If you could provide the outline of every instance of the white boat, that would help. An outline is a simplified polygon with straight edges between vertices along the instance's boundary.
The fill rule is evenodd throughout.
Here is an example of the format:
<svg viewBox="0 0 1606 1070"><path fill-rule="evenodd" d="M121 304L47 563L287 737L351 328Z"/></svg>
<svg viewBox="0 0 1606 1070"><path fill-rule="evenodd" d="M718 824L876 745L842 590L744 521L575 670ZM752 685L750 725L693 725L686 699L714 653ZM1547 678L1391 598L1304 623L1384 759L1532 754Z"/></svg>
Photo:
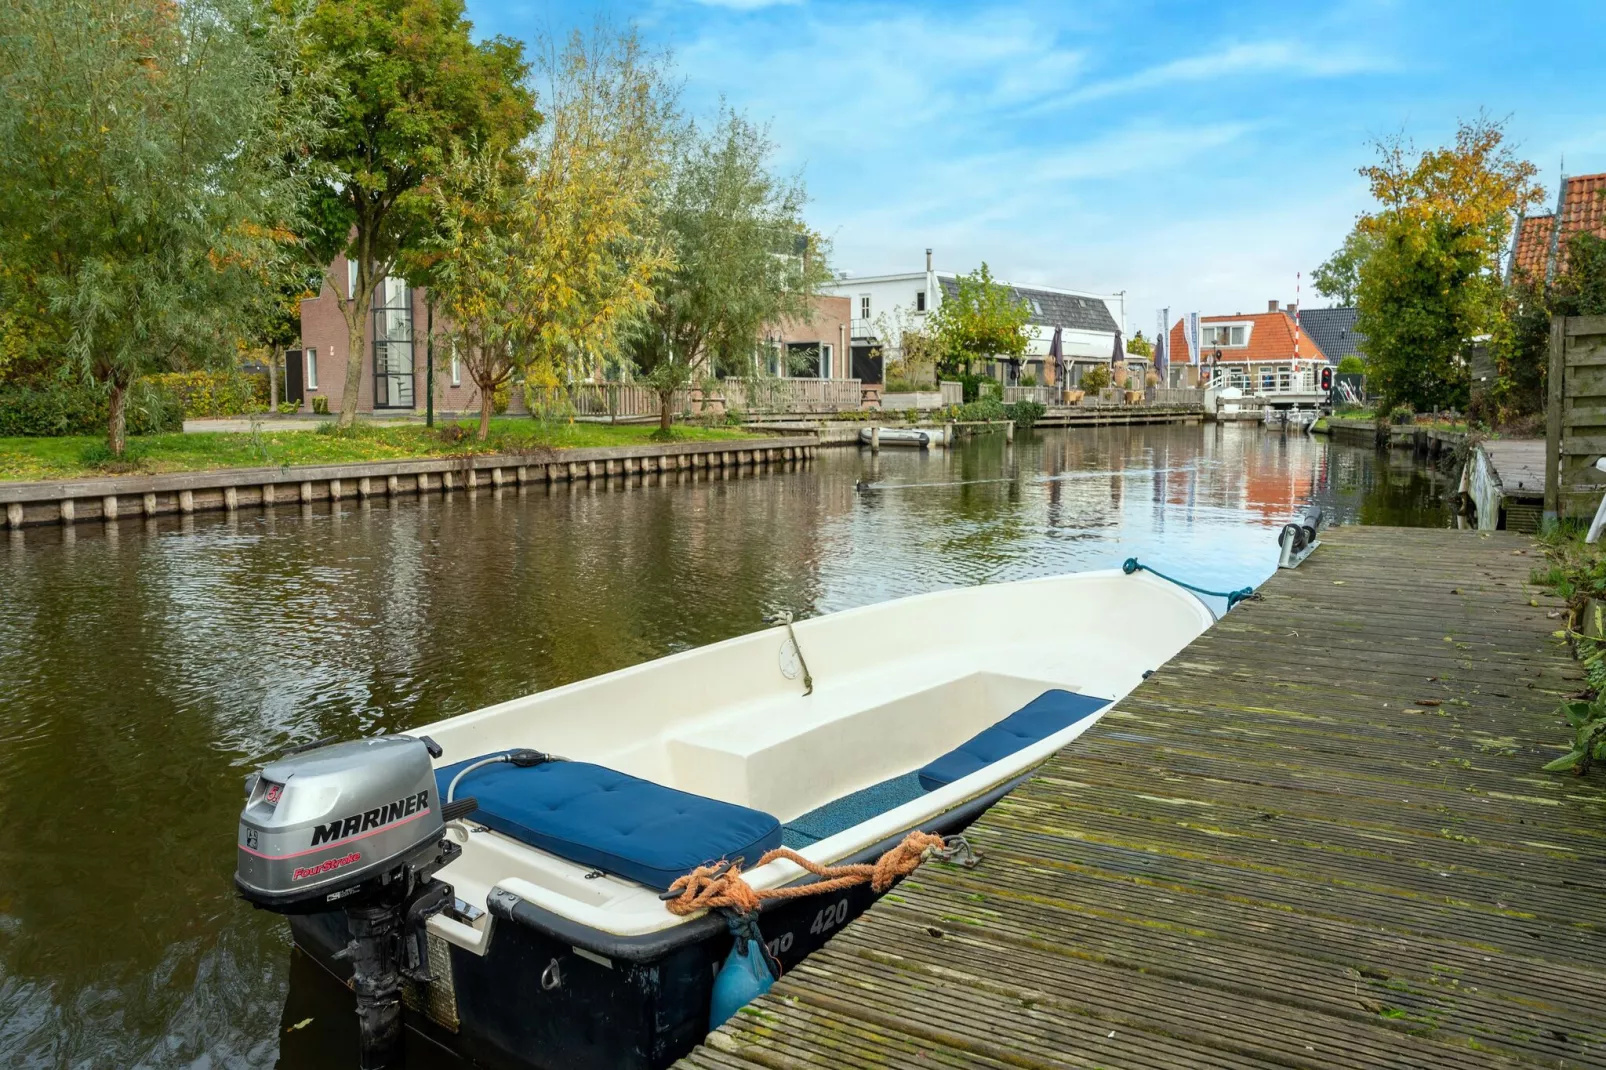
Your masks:
<svg viewBox="0 0 1606 1070"><path fill-rule="evenodd" d="M944 429L937 428L896 428L888 427L872 428L866 427L859 430L859 442L864 445L871 444L876 432L879 432L879 443L883 446L910 446L922 448L945 445L946 440Z"/></svg>
<svg viewBox="0 0 1606 1070"><path fill-rule="evenodd" d="M407 735L311 749L262 769L242 818L238 883L247 899L291 915L295 939L315 960L345 978L353 966L336 954L369 931L358 902L382 903L396 872L384 841L428 809L444 811L445 827L413 839L407 878L408 897L393 904L413 961L410 1024L478 1064L541 1067L660 1067L682 1056L708 1032L712 987L734 941L725 918L667 910L663 892L675 877L707 861L740 857L751 867L766 848L782 842L822 866L875 859L913 829L953 836L1050 754L1072 743L1122 697L1213 623L1213 612L1194 595L1150 573L1112 570L925 594L771 628L426 725ZM880 897L862 885L830 895L767 901L758 923L766 949L786 970ZM813 879L792 861L775 860L742 872L753 890L776 889ZM375 759L422 762L423 785L384 781Z"/></svg>

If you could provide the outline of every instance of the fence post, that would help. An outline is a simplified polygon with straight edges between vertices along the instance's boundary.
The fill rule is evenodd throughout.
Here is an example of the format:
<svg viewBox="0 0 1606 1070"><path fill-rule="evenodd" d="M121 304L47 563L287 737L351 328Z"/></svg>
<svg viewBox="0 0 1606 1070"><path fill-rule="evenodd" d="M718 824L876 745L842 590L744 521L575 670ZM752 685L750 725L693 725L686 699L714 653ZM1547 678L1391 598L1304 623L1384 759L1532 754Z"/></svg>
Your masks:
<svg viewBox="0 0 1606 1070"><path fill-rule="evenodd" d="M1548 368L1544 503L1544 522L1548 524L1560 516L1560 459L1563 405L1566 317L1552 317Z"/></svg>

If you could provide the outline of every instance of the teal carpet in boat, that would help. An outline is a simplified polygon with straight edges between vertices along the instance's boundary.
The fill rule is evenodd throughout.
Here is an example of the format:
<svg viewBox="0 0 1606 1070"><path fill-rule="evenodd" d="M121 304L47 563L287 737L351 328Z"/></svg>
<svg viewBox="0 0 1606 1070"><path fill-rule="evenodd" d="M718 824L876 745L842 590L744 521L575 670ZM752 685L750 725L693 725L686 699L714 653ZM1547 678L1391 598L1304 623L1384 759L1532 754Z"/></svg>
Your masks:
<svg viewBox="0 0 1606 1070"><path fill-rule="evenodd" d="M917 773L913 772L889 779L828 803L794 819L783 826L782 841L785 846L798 849L845 830L925 794Z"/></svg>

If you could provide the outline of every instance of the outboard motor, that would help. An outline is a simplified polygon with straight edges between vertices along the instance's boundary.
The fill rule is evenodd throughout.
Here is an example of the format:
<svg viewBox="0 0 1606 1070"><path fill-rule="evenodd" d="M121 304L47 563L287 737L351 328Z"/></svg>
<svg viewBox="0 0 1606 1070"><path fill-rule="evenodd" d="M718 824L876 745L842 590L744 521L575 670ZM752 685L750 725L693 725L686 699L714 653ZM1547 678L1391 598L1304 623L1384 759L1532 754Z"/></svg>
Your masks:
<svg viewBox="0 0 1606 1070"><path fill-rule="evenodd" d="M383 736L346 742L321 741L291 751L246 779L247 800L239 824L236 887L256 907L283 914L344 910L351 942L337 956L352 962L363 1070L391 1067L401 1048L401 975L429 983L424 921L453 902L453 888L432 878L437 870L454 860L462 850L444 835L444 822L469 814L477 805L472 798L441 806L431 760L442 752L429 737Z"/></svg>
<svg viewBox="0 0 1606 1070"><path fill-rule="evenodd" d="M1293 568L1303 561L1319 543L1318 534L1325 522L1324 511L1318 506L1313 506L1298 522L1286 524L1278 535L1280 553L1279 568Z"/></svg>

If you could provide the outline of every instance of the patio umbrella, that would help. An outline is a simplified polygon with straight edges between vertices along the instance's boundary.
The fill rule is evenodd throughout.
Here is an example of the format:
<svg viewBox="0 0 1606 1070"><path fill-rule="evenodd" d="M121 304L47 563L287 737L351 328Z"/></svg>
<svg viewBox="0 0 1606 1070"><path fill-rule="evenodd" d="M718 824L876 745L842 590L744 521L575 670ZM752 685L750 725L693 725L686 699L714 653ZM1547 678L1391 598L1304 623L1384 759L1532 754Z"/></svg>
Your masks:
<svg viewBox="0 0 1606 1070"><path fill-rule="evenodd" d="M1047 365L1053 369L1053 380L1049 385L1059 382L1063 382L1063 361L1062 328L1056 326L1047 355Z"/></svg>
<svg viewBox="0 0 1606 1070"><path fill-rule="evenodd" d="M1155 338L1153 354L1153 369L1159 377L1162 385L1167 382L1169 361L1166 350L1167 337L1162 334Z"/></svg>

